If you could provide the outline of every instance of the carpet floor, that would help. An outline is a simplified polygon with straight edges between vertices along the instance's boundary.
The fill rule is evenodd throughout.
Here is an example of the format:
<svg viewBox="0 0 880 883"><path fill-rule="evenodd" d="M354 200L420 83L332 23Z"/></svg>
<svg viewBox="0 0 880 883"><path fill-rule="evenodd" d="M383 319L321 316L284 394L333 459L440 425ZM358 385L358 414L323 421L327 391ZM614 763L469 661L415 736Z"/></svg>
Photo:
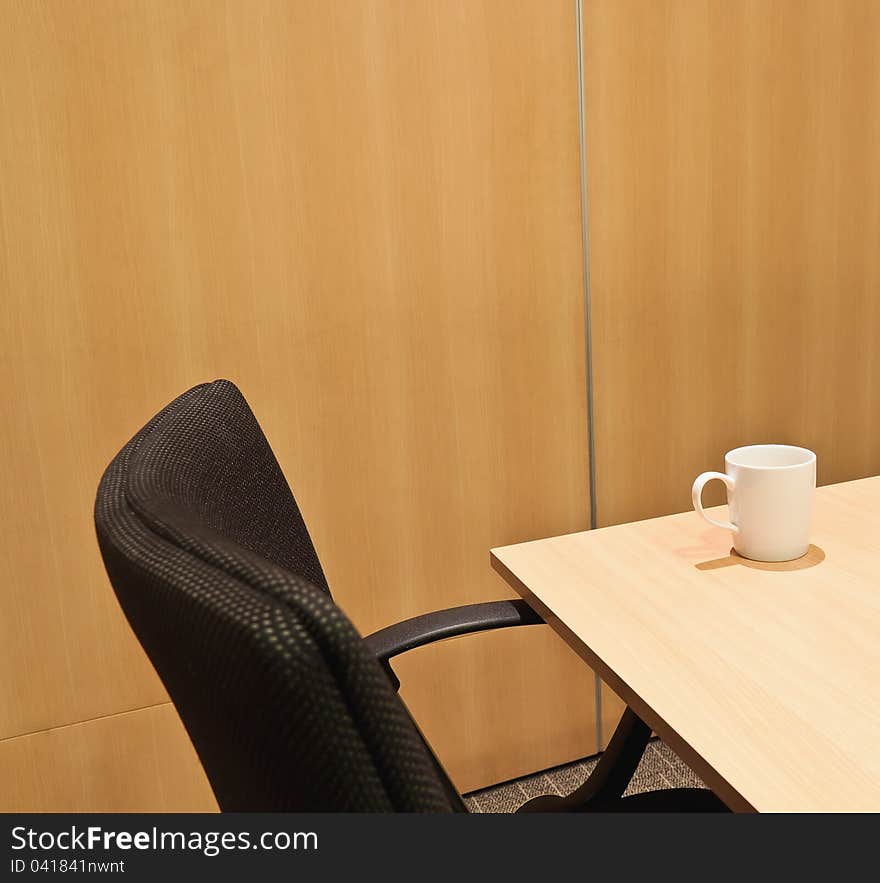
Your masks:
<svg viewBox="0 0 880 883"><path fill-rule="evenodd" d="M515 812L526 800L539 795L550 794L566 796L582 784L598 762L598 755L465 795L464 800L470 812L493 813ZM667 788L690 787L706 787L693 771L664 743L655 739L649 744L625 794L631 794Z"/></svg>

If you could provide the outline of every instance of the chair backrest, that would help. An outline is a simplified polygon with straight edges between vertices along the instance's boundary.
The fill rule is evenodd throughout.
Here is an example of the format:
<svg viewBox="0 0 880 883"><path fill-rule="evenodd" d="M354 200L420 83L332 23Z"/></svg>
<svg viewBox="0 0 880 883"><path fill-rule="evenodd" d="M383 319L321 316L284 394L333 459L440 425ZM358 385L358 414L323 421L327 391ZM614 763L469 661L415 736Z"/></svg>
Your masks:
<svg viewBox="0 0 880 883"><path fill-rule="evenodd" d="M161 411L117 455L100 481L95 508L96 529L107 572L126 616L166 686L199 755L221 808L226 811L449 811L455 808L432 758L400 699L350 621L332 601L317 555L288 484L250 408L234 384L223 380L190 389Z"/></svg>

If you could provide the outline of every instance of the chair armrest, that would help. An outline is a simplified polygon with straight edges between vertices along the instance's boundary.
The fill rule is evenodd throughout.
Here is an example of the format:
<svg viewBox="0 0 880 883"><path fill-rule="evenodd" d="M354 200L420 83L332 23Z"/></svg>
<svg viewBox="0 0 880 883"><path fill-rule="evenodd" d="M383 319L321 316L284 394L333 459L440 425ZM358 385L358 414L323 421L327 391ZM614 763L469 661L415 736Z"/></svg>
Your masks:
<svg viewBox="0 0 880 883"><path fill-rule="evenodd" d="M403 652L441 640L471 633L516 626L543 624L543 619L523 600L504 600L466 605L420 615L384 628L368 636L364 640L377 659L386 669L396 689L400 683L390 668L389 660Z"/></svg>

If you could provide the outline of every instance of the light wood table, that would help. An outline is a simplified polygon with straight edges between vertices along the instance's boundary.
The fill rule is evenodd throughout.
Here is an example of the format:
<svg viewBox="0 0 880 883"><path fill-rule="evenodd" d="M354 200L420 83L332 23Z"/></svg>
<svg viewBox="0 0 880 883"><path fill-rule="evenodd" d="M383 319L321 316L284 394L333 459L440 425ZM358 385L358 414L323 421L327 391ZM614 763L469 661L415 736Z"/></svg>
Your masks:
<svg viewBox="0 0 880 883"><path fill-rule="evenodd" d="M733 809L749 811L880 811L880 476L817 489L812 546L804 559L778 564L752 562L731 554L730 533L709 526L693 512L498 548L491 551L492 566Z"/></svg>

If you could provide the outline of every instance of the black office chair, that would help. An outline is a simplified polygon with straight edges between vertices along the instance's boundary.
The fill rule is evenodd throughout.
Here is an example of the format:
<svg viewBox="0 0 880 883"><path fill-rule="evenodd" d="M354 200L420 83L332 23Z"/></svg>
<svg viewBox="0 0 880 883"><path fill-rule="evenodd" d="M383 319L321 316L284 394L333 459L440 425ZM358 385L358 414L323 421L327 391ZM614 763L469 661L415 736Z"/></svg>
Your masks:
<svg viewBox="0 0 880 883"><path fill-rule="evenodd" d="M199 755L221 809L228 811L464 811L463 802L401 702L389 660L399 653L440 639L488 629L541 623L539 617L521 600L470 605L416 617L363 639L334 602L302 516L269 445L240 391L223 380L190 389L161 411L123 449L106 470L98 490L95 513L98 538L107 571L124 612L166 686ZM535 798L524 809L719 809L722 805L705 789L675 789L619 800L651 735L648 727L629 710L591 779L569 798Z"/></svg>

